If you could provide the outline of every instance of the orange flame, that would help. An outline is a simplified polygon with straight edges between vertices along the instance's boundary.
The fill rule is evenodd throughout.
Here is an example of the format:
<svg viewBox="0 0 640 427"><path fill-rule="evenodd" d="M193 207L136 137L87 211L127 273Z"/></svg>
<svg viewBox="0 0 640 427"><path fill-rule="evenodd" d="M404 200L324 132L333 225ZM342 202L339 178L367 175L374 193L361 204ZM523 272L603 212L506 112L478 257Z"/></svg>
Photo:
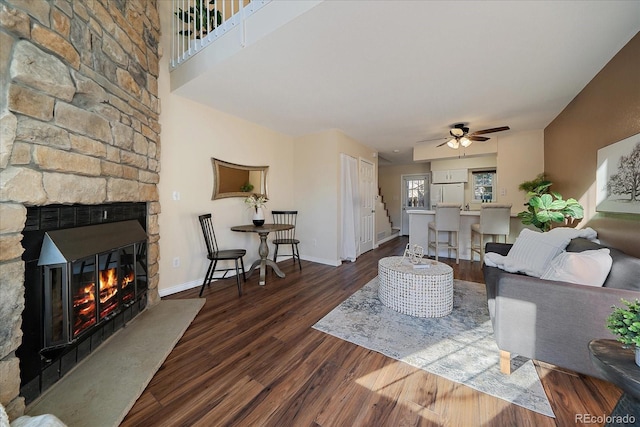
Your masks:
<svg viewBox="0 0 640 427"><path fill-rule="evenodd" d="M117 272L115 268L107 270L100 272L100 303L103 304L113 297L117 294Z"/></svg>
<svg viewBox="0 0 640 427"><path fill-rule="evenodd" d="M88 285L81 287L74 297L73 304L75 315L73 333L74 337L80 332L96 323L95 314L95 287L93 283L88 284Z"/></svg>
<svg viewBox="0 0 640 427"><path fill-rule="evenodd" d="M74 336L96 323L95 315L96 307L96 292L94 283L90 283L80 288L74 297L73 306L76 317L74 327ZM99 276L99 288L98 293L101 307L100 314L101 319L116 309L118 305L117 269L112 269L100 271ZM124 290L129 284L135 280L135 276L134 271L129 271L122 279L122 289ZM132 299L134 294L130 292L124 295L124 301Z"/></svg>

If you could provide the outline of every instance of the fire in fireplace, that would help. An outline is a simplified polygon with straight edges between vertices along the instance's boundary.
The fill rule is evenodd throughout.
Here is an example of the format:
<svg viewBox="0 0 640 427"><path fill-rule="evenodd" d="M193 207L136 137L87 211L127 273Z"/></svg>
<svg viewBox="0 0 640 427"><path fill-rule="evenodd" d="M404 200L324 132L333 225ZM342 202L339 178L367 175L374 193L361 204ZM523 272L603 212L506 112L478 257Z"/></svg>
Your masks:
<svg viewBox="0 0 640 427"><path fill-rule="evenodd" d="M113 316L136 301L138 295L146 290L145 258L143 253L146 242L146 233L136 220L51 231L45 234L38 264L43 268L44 286L44 350L65 346L73 342L85 333Z"/></svg>

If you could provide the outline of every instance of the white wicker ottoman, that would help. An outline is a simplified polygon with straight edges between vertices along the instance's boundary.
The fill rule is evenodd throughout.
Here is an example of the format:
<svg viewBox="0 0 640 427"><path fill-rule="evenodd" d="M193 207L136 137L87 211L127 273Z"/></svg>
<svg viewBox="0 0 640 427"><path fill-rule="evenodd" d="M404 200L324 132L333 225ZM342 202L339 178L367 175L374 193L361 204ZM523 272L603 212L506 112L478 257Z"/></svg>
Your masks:
<svg viewBox="0 0 640 427"><path fill-rule="evenodd" d="M440 262L426 261L431 267L418 269L413 267L407 260L402 261L402 257L387 257L379 260L379 288L378 293L380 301L385 305L401 313L418 317L442 317L451 313L453 306L453 269L449 266Z"/></svg>

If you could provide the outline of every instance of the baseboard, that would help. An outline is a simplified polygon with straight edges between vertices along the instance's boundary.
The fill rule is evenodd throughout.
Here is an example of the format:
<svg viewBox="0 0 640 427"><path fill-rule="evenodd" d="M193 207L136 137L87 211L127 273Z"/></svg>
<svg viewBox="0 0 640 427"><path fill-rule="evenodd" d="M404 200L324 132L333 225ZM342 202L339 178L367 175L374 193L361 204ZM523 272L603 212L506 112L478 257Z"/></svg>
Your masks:
<svg viewBox="0 0 640 427"><path fill-rule="evenodd" d="M201 278L196 280L176 285L171 287L158 290L159 296L162 297L170 295L201 286L204 279L205 278Z"/></svg>
<svg viewBox="0 0 640 427"><path fill-rule="evenodd" d="M158 292L160 297L164 297L187 290L202 286L204 279L204 277L195 280L175 285L167 288L159 289ZM318 263L338 267L343 263L339 260L331 260L320 258L300 256L302 260ZM283 262L291 259L291 256L285 257L283 256L282 258L278 257L278 262ZM236 275L230 272L225 278L233 277ZM216 281L218 279L213 279L212 283Z"/></svg>
<svg viewBox="0 0 640 427"><path fill-rule="evenodd" d="M332 266L337 267L341 265L343 263L339 260L333 260L321 258L302 256L301 254L301 259L313 262Z"/></svg>
<svg viewBox="0 0 640 427"><path fill-rule="evenodd" d="M399 237L398 233L396 232L397 233L393 233L385 238L378 241L377 240L377 245L380 245L396 238Z"/></svg>

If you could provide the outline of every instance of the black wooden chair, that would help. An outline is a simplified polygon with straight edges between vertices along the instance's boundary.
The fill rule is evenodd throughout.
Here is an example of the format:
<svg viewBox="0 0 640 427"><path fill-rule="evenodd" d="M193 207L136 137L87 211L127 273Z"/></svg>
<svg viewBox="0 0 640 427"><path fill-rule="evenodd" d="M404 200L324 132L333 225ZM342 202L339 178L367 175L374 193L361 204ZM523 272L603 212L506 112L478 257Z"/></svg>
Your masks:
<svg viewBox="0 0 640 427"><path fill-rule="evenodd" d="M224 271L223 276L216 279L224 279L228 271L235 270L238 290L239 295L242 296L242 289L240 279L239 260L242 271L242 277L246 283L246 276L243 261L243 257L246 253L246 249L234 249L220 250L218 246L213 227L211 214L199 215L199 221L201 225L208 253L207 258L211 261L199 294L201 298L205 285L210 286L210 282L213 278L215 271ZM218 261L227 261L232 259L235 263L235 268L216 269Z"/></svg>
<svg viewBox="0 0 640 427"><path fill-rule="evenodd" d="M275 246L273 261L277 262L277 256L292 256L294 266L297 258L300 271L302 269L298 247L300 241L295 238L295 229L298 211L272 211L273 221L276 224L289 224L294 226L292 229L276 232L273 242ZM278 255L278 250L280 245L290 245L291 247L292 254Z"/></svg>

